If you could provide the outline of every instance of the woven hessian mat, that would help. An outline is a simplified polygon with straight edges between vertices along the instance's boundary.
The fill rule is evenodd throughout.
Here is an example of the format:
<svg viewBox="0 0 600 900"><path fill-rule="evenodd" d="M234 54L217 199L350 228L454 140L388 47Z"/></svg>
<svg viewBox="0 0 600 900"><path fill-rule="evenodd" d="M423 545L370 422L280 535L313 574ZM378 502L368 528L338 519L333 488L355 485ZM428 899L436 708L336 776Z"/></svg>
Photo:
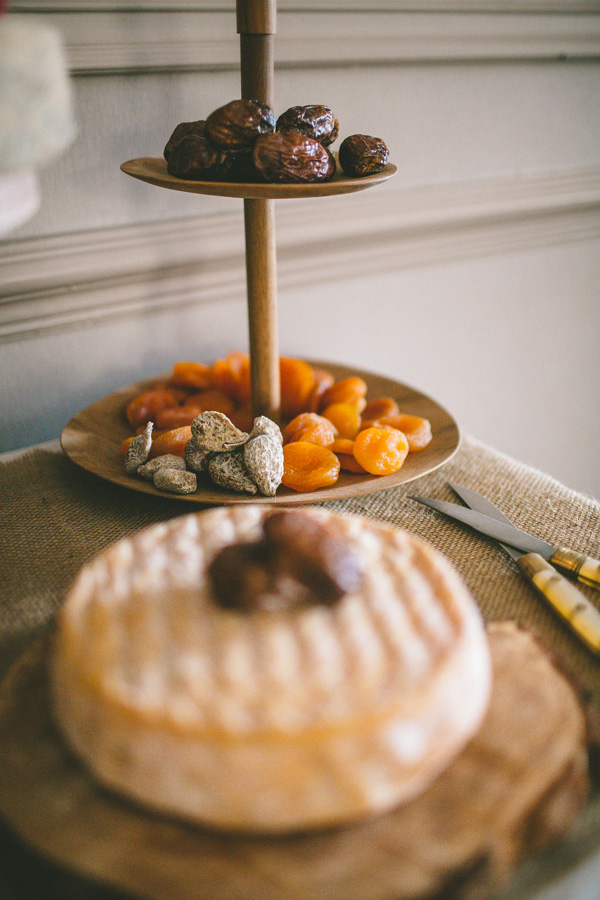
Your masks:
<svg viewBox="0 0 600 900"><path fill-rule="evenodd" d="M600 705L600 659L587 650L520 574L514 563L495 545L410 499L411 493L456 500L446 482L450 480L474 488L489 497L517 525L554 544L559 543L596 557L600 555L600 505L550 478L465 436L457 454L442 468L407 485L361 497L319 504L339 512L359 514L406 529L430 542L453 562L474 595L487 621L516 620L534 630L549 649L555 652ZM80 567L108 544L159 521L192 512L190 504L126 490L84 472L61 453L39 449L0 465L0 675L34 637L48 626ZM597 793L579 818L576 828L559 853L568 867L573 860L595 848L600 836L600 803ZM600 593L581 587L588 597L600 606Z"/></svg>
<svg viewBox="0 0 600 900"><path fill-rule="evenodd" d="M447 485L448 479L480 491L496 503L515 524L554 544L560 543L593 556L600 555L600 505L539 472L517 462L467 437L454 457L441 469L404 486L360 497L320 504L340 512L359 514L404 528L429 541L449 558L467 582L487 621L514 619L533 628L548 646L566 658L581 682L600 700L600 657L593 657L521 575L512 561L490 541L409 499L412 493L457 500ZM51 620L76 573L84 563L109 544L148 525L191 512L190 504L125 490L82 471L61 453L35 450L0 467L0 672L41 627ZM600 592L581 587L593 601L600 605Z"/></svg>

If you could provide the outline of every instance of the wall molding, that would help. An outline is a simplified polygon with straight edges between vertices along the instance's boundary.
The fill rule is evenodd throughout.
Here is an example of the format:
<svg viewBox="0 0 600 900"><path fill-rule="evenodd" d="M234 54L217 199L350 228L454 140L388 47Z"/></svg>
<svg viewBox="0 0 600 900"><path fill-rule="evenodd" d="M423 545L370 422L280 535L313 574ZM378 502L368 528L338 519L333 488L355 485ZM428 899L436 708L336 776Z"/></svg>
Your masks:
<svg viewBox="0 0 600 900"><path fill-rule="evenodd" d="M323 12L332 11L338 13L352 11L375 13L383 11L402 12L443 12L462 13L466 12L513 13L600 13L600 0L277 0L278 12L302 11ZM116 12L179 11L230 12L236 9L235 0L13 0L11 8L16 11L35 12L66 12L105 11Z"/></svg>
<svg viewBox="0 0 600 900"><path fill-rule="evenodd" d="M541 14L539 2L534 12L508 12L472 11L467 3L459 14L454 10L395 9L379 8L377 14L363 9L283 9L279 12L275 47L276 67L285 68L396 64L426 61L478 61L600 58L600 4L579 6L575 12ZM74 75L120 74L124 73L229 70L239 68L239 44L233 10L217 8L198 10L184 5L168 11L144 7L117 12L109 8L84 6L82 10L37 12L59 29L64 41L69 68ZM16 7L25 16L32 10L23 2Z"/></svg>
<svg viewBox="0 0 600 900"><path fill-rule="evenodd" d="M327 198L327 217L314 218L314 201L276 204L279 291L310 289L311 284L369 276L373 273L433 265L469 257L503 253L600 237L600 169L585 171L391 190L383 187L354 197ZM10 241L3 244L0 257L0 343L59 330L64 331L113 319L226 301L243 301L245 290L243 222L240 212Z"/></svg>

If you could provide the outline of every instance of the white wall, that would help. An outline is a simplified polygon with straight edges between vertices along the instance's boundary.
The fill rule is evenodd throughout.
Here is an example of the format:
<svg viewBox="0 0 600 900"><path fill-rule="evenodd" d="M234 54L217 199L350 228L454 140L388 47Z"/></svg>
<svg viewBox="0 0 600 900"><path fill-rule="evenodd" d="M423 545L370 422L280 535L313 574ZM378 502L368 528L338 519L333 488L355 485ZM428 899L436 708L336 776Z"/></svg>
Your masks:
<svg viewBox="0 0 600 900"><path fill-rule="evenodd" d="M453 413L465 431L587 493L600 496L600 473L594 456L600 434L597 286L600 281L600 17L595 3L537 3L534 16L487 3L435 4L442 12L427 11L427 4L379 3L361 4L371 13L316 12L299 0L293 13L284 2L278 17L276 91L277 113L292 104L322 102L335 108L343 135L360 130L385 137L400 172L387 185L350 197L276 203L281 352L346 362L394 376L433 395ZM230 348L246 346L242 221L239 201L168 192L132 180L118 170L125 158L159 153L176 122L202 116L239 93L234 14L203 13L199 4L176 3L171 14L153 13L150 0L134 15L114 13L105 3L62 2L74 11L47 15L63 29L72 66L80 136L67 154L42 174L44 205L39 214L0 246L0 450L57 436L71 414L121 384L165 370L178 358L211 359ZM13 2L15 13L35 5Z"/></svg>

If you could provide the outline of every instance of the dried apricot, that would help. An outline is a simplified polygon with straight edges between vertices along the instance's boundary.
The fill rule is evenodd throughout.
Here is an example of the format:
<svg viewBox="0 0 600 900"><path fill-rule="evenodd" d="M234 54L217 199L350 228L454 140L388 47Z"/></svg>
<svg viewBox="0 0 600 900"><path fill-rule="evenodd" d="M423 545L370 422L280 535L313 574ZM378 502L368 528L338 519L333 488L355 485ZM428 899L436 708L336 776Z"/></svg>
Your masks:
<svg viewBox="0 0 600 900"><path fill-rule="evenodd" d="M229 414L229 418L236 427L242 431L246 432L250 432L253 427L254 418L251 403L248 402L241 405Z"/></svg>
<svg viewBox="0 0 600 900"><path fill-rule="evenodd" d="M319 412L332 404L341 402L350 404L360 413L364 410L366 403L367 386L365 381L361 378L357 376L350 376L335 383L324 392L321 399Z"/></svg>
<svg viewBox="0 0 600 900"><path fill-rule="evenodd" d="M126 407L126 416L132 428L145 425L149 421L154 421L158 412L164 409L178 405L178 397L174 392L166 388L159 387L148 390L141 393L131 400Z"/></svg>
<svg viewBox="0 0 600 900"><path fill-rule="evenodd" d="M311 366L303 360L281 357L279 361L281 388L281 414L283 419L288 420L293 418L306 409L309 395L313 385L313 372Z"/></svg>
<svg viewBox="0 0 600 900"><path fill-rule="evenodd" d="M162 431L172 430L186 425L190 425L195 417L202 409L195 406L190 406L184 403L184 405L165 409L157 413L155 423Z"/></svg>
<svg viewBox="0 0 600 900"><path fill-rule="evenodd" d="M286 444L299 441L303 441L326 447L334 442L337 432L335 426L327 419L315 413L305 412L295 417L283 430L283 443Z"/></svg>
<svg viewBox="0 0 600 900"><path fill-rule="evenodd" d="M184 388L191 391L196 391L204 389L208 387L212 384L212 368L204 364L193 362L182 362L175 363L168 381L168 385Z"/></svg>
<svg viewBox="0 0 600 900"><path fill-rule="evenodd" d="M382 425L395 428L403 432L406 436L408 442L409 452L414 452L425 448L432 441L432 433L430 421L424 418L416 416L403 414L399 414L395 416L388 416L384 417L380 420Z"/></svg>
<svg viewBox="0 0 600 900"><path fill-rule="evenodd" d="M312 387L307 399L306 410L312 412L318 412L319 407L322 396L327 389L334 384L334 378L331 373L323 369L313 368L313 382Z"/></svg>
<svg viewBox="0 0 600 900"><path fill-rule="evenodd" d="M354 439L359 431L361 424L361 417L354 406L349 403L341 402L331 404L323 410L322 416L334 424L339 437Z"/></svg>
<svg viewBox="0 0 600 900"><path fill-rule="evenodd" d="M236 407L236 405L231 397L221 389L215 388L210 388L194 394L190 396L185 405L190 408L196 407L198 412L213 411L221 412L229 417Z"/></svg>
<svg viewBox="0 0 600 900"><path fill-rule="evenodd" d="M360 432L354 442L354 456L363 468L372 475L389 475L400 469L408 453L408 442L404 433L396 429L372 427Z"/></svg>
<svg viewBox="0 0 600 900"><path fill-rule="evenodd" d="M384 416L391 416L399 414L399 408L397 403L392 397L384 396L368 401L362 413L363 420L377 420Z"/></svg>
<svg viewBox="0 0 600 900"><path fill-rule="evenodd" d="M151 459L161 455L169 453L178 456L185 456L185 446L192 436L191 427L188 425L165 432L152 441L149 457Z"/></svg>
<svg viewBox="0 0 600 900"><path fill-rule="evenodd" d="M365 474L366 471L356 459L353 452L354 448L354 440L343 438L337 438L329 448L337 455L342 469L359 474Z"/></svg>
<svg viewBox="0 0 600 900"><path fill-rule="evenodd" d="M251 396L250 360L249 354L238 351L232 351L223 359L216 360L212 368L212 385L221 390L241 404L249 401Z"/></svg>
<svg viewBox="0 0 600 900"><path fill-rule="evenodd" d="M282 481L284 485L299 492L308 492L329 486L335 483L339 477L340 461L334 453L327 448L303 441L296 441L283 446L284 462L284 469Z"/></svg>

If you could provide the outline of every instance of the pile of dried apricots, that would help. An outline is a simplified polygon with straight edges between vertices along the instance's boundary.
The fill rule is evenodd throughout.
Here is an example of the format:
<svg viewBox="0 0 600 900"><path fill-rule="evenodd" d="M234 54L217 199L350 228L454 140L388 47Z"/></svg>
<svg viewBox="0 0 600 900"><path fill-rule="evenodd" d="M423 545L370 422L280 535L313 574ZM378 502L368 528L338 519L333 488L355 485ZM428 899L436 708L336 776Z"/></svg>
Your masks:
<svg viewBox="0 0 600 900"><path fill-rule="evenodd" d="M401 413L395 400L389 396L367 400L367 383L356 375L336 381L330 372L312 366L304 360L280 357L282 431L284 462L283 485L299 492L309 492L336 484L341 469L357 474L388 475L400 470L409 452L422 451L432 440L430 421L420 417ZM211 366L195 362L177 362L169 376L134 398L126 405L125 414L134 434L123 442L121 450L125 453L133 437L141 432L149 421L155 423L150 458L165 454L184 455L186 445L191 436L191 421L202 412L215 411L225 414L237 428L248 433L253 427L249 354L234 350Z"/></svg>

